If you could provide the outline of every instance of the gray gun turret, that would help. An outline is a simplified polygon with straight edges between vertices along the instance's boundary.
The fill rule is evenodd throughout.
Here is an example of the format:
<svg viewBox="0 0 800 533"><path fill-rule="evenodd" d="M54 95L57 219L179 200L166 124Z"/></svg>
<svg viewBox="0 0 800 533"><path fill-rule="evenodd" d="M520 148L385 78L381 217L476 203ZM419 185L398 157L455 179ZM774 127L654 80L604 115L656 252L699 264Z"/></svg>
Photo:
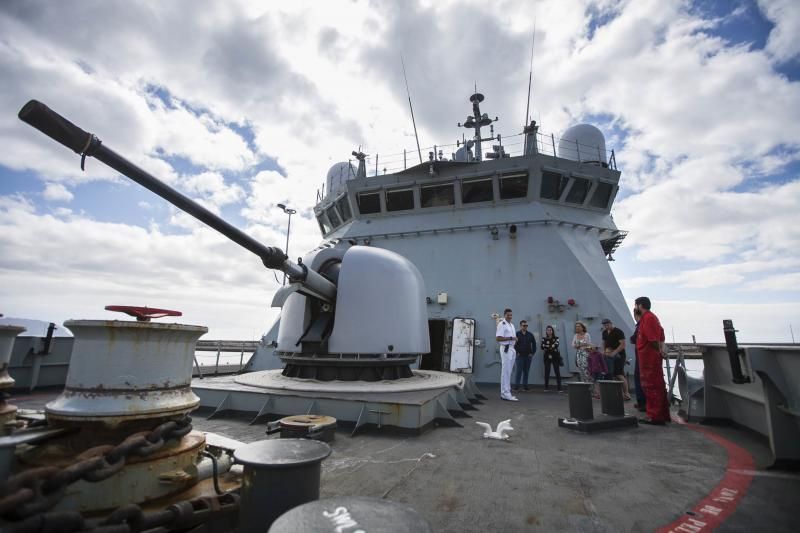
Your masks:
<svg viewBox="0 0 800 533"><path fill-rule="evenodd" d="M324 245L296 262L291 262L281 248L265 246L219 217L106 147L96 136L81 129L40 102L31 99L19 112L19 118L82 156L81 167L87 156L96 158L222 234L259 257L266 267L284 272L291 283L277 291L272 305L282 308L277 352L286 364L284 375L325 380L378 380L403 378L411 375L410 365L419 355L430 351L425 303L424 281L415 266L402 256L385 250L353 245L347 241Z"/></svg>

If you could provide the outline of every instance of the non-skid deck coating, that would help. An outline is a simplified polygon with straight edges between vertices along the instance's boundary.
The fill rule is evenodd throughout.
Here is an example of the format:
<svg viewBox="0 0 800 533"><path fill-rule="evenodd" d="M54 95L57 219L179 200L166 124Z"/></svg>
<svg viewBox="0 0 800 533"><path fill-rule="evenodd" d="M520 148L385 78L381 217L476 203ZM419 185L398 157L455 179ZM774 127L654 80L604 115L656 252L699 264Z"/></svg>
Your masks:
<svg viewBox="0 0 800 533"><path fill-rule="evenodd" d="M652 531L673 522L711 492L726 472L727 451L701 434L674 423L666 427L642 426L632 429L586 434L557 428L557 417L568 415L567 395L538 391L518 394L521 402L501 402L493 389L481 388L490 398L460 421L464 428L438 428L416 437L394 436L376 430L350 437L347 431L338 432L331 455L323 464L321 496L355 495L387 498L411 506L428 519L436 532L484 531ZM751 486L735 513L721 526L720 531L755 531L762 523L772 531L790 531L800 488L799 475L757 470ZM197 429L219 432L245 442L265 438L263 426L248 426L246 420L227 419L195 420ZM741 431L725 428L726 436L752 452L761 468L767 463L765 442ZM475 419L493 424L509 417L515 430L509 442L484 440ZM595 413L599 413L599 402L595 402Z"/></svg>
<svg viewBox="0 0 800 533"><path fill-rule="evenodd" d="M465 426L437 428L418 436L403 436L370 429L351 438L347 429L338 430L331 455L323 464L321 497L344 495L383 497L409 505L423 515L437 532L590 531L653 531L672 522L713 491L726 472L727 452L701 433L675 423L665 427L641 426L634 429L585 434L557 428L557 417L568 415L567 396L538 391L518 394L520 403L500 401L493 387L481 387L489 399L470 412L472 418L457 419ZM756 466L750 486L734 513L716 530L726 532L793 531L800 497L800 474L764 469L769 463L769 447L761 437L732 427L711 427L714 432L746 449L754 458ZM266 438L264 425L247 425L253 415L206 419L198 412L193 416L195 429L215 432L245 442ZM510 417L515 430L509 443L483 439L475 420L496 423ZM53 393L13 398L19 407L40 408ZM599 402L595 402L595 414L599 412Z"/></svg>

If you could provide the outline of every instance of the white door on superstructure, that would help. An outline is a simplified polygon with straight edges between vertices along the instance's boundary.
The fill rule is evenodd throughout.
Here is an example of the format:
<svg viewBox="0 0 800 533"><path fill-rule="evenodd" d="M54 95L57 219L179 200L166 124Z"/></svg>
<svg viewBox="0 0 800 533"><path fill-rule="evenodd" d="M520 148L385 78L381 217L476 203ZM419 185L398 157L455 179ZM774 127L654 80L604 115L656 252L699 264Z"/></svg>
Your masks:
<svg viewBox="0 0 800 533"><path fill-rule="evenodd" d="M475 331L475 319L469 318L455 318L453 321L451 349L449 370L453 372L472 373L473 361L473 351Z"/></svg>

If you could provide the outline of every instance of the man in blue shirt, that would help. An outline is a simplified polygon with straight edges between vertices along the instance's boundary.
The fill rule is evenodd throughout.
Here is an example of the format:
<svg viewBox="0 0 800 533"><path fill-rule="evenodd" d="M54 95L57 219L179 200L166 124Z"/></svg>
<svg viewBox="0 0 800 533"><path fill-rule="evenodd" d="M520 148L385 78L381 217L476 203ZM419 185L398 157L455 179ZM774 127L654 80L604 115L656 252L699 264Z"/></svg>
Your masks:
<svg viewBox="0 0 800 533"><path fill-rule="evenodd" d="M521 330L516 334L517 338L515 346L516 355L515 366L515 376L513 390L519 390L521 385L524 391L529 391L528 379L532 358L536 351L536 341L534 335L528 331L528 322L523 320L520 323Z"/></svg>

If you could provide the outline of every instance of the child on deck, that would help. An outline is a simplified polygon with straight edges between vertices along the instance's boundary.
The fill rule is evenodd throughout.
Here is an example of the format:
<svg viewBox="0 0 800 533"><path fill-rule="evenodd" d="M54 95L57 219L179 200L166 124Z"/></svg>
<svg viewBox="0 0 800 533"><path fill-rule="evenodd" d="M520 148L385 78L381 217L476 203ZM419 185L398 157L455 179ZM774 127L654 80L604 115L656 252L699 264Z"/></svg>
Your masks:
<svg viewBox="0 0 800 533"><path fill-rule="evenodd" d="M587 365L588 371L592 376L594 385L593 388L593 398L600 399L598 381L603 378L608 371L604 355L595 348L588 353Z"/></svg>

